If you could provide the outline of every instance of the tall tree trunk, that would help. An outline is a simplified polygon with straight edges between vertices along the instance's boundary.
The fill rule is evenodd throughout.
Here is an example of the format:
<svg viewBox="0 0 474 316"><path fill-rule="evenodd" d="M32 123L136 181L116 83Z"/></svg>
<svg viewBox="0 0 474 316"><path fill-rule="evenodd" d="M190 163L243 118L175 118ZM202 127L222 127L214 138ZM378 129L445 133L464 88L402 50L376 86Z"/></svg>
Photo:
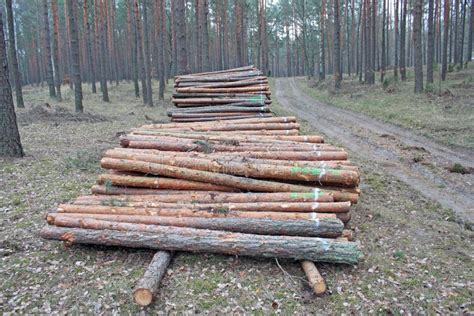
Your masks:
<svg viewBox="0 0 474 316"><path fill-rule="evenodd" d="M453 61L456 65L459 61L459 27L460 23L459 22L459 10L460 0L455 0L454 13L454 21L453 25L454 33L454 51L453 55L454 59Z"/></svg>
<svg viewBox="0 0 474 316"><path fill-rule="evenodd" d="M340 35L340 9L339 0L334 0L334 65L335 89L338 90L341 88L341 80L342 76L341 71L341 57L340 44L341 40Z"/></svg>
<svg viewBox="0 0 474 316"><path fill-rule="evenodd" d="M3 135L0 138L0 156L17 157L23 157L24 154L20 139L17 123L9 77L9 73L7 55L2 13L0 9L0 60L2 64L2 70L0 73L0 135Z"/></svg>
<svg viewBox="0 0 474 316"><path fill-rule="evenodd" d="M415 87L414 89L415 93L423 93L423 73L422 34L423 5L423 0L415 0L413 8L413 32L414 54L414 60L415 82Z"/></svg>
<svg viewBox="0 0 474 316"><path fill-rule="evenodd" d="M108 91L107 81L108 75L108 68L107 43L107 23L101 22L99 21L106 21L106 15L105 4L99 0L96 0L96 5L98 4L100 7L100 19L97 13L98 9L95 16L97 16L96 23L97 28L99 29L98 34L100 34L100 38L97 37L98 44L100 45L100 60L101 76L101 80L100 85L102 93L102 100L105 102L110 102Z"/></svg>
<svg viewBox="0 0 474 316"><path fill-rule="evenodd" d="M177 74L178 63L177 44L177 30L176 9L176 1L170 1L171 9L171 32L172 37L171 41L172 47L172 74L175 75Z"/></svg>
<svg viewBox="0 0 474 316"><path fill-rule="evenodd" d="M143 44L143 40L141 22L141 17L139 5L138 0L134 0L135 18L136 23L137 39L137 48L138 62L140 78L142 89L142 95L145 106L148 101L148 95L146 79L146 70L144 53Z"/></svg>
<svg viewBox="0 0 474 316"><path fill-rule="evenodd" d="M433 71L435 43L434 16L434 0L429 0L428 13L428 33L427 46L428 44L427 51L427 58L426 62L427 66L427 74L426 79L427 83L433 83Z"/></svg>
<svg viewBox="0 0 474 316"><path fill-rule="evenodd" d="M70 42L72 62L72 69L74 85L75 97L75 112L83 112L82 95L82 87L80 67L79 44L77 26L75 11L76 2L72 0L66 0L68 9L68 15L70 27Z"/></svg>
<svg viewBox="0 0 474 316"><path fill-rule="evenodd" d="M49 93L50 97L56 98L56 94L54 82L53 72L53 68L51 50L51 41L49 25L48 2L48 0L43 0L43 10L44 36L44 40L46 59L46 78L49 88Z"/></svg>
<svg viewBox="0 0 474 316"><path fill-rule="evenodd" d="M235 3L235 22L236 30L235 28L236 44L236 66L241 68L244 64L243 58L242 35L243 16L242 13L242 0L237 0Z"/></svg>
<svg viewBox="0 0 474 316"><path fill-rule="evenodd" d="M394 5L395 3L394 16L394 47L395 45L394 52L394 77L398 79L398 66L399 58L398 54L399 40L399 11L399 1L401 0L395 0Z"/></svg>
<svg viewBox="0 0 474 316"><path fill-rule="evenodd" d="M401 17L400 39L400 62L399 60L401 79L402 81L406 81L406 29L407 7L407 0L403 0L403 5Z"/></svg>
<svg viewBox="0 0 474 316"><path fill-rule="evenodd" d="M143 39L144 45L144 58L146 86L147 98L146 96L145 104L150 105L148 106L153 106L152 88L151 77L151 71L150 48L149 39L150 35L148 21L148 0L144 0L142 3L143 7L144 24L143 35L144 41Z"/></svg>
<svg viewBox="0 0 474 316"><path fill-rule="evenodd" d="M130 14L130 29L131 41L129 44L131 54L132 64L132 76L134 87L135 97L138 98L140 97L140 91L138 79L138 46L137 35L136 20L132 15L135 16L135 9L133 0L127 0L127 14ZM131 12L133 9L133 13Z"/></svg>
<svg viewBox="0 0 474 316"><path fill-rule="evenodd" d="M157 29L158 39L158 51L159 73L158 71L159 79L159 100L164 100L165 78L165 63L164 59L165 45L165 11L164 0L158 0L156 4Z"/></svg>
<svg viewBox="0 0 474 316"><path fill-rule="evenodd" d="M321 51L319 80L324 81L326 76L325 61L325 38L326 30L325 26L326 6L326 0L322 0L321 2L320 19L320 49Z"/></svg>
<svg viewBox="0 0 474 316"><path fill-rule="evenodd" d="M459 68L462 69L464 61L464 44L465 30L466 10L467 0L464 0L464 2L462 8L462 15L460 40L459 47Z"/></svg>
<svg viewBox="0 0 474 316"><path fill-rule="evenodd" d="M444 0L444 14L443 25L444 29L443 36L443 47L442 62L442 66L441 77L442 81L445 81L446 79L448 60L448 44L449 38L448 40L449 34L449 19L450 15L449 0Z"/></svg>
<svg viewBox="0 0 474 316"><path fill-rule="evenodd" d="M473 41L474 23L474 1L472 0L471 1L470 9L471 7L470 14L469 32L468 35L467 54L467 62L471 62L472 60L472 45ZM467 68L467 63L466 66Z"/></svg>
<svg viewBox="0 0 474 316"><path fill-rule="evenodd" d="M85 39L87 47L87 55L88 63L89 67L87 69L89 73L91 84L92 93L97 93L96 83L95 68L93 54L92 44L93 32L91 29L89 21L89 15L88 0L84 0L83 9L83 20L85 31Z"/></svg>
<svg viewBox="0 0 474 316"><path fill-rule="evenodd" d="M203 43L202 42L203 56L203 71L210 71L211 69L210 59L209 42L208 17L209 11L208 4L208 0L200 0L203 6L202 11L202 15L201 19L203 27L202 39Z"/></svg>
<svg viewBox="0 0 474 316"><path fill-rule="evenodd" d="M371 13L372 13L371 24L371 37L372 35L371 42L371 57L372 65L371 84L375 84L375 72L377 68L376 69L377 49L377 34L376 30L377 26L377 1L379 0L372 0Z"/></svg>
<svg viewBox="0 0 474 316"><path fill-rule="evenodd" d="M25 107L23 99L22 89L21 76L19 69L17 56L16 51L15 31L12 4L12 0L6 0L6 9L8 26L9 48L9 57L11 62L13 78L15 87L15 91L17 104L17 107L21 108Z"/></svg>
<svg viewBox="0 0 474 316"><path fill-rule="evenodd" d="M386 36L385 38L386 33L385 30L387 22L386 15L386 0L383 0L382 17L382 41L381 46L382 44L381 53L381 64L380 79L383 84L385 74L386 58L385 53Z"/></svg>
<svg viewBox="0 0 474 316"><path fill-rule="evenodd" d="M177 70L177 74L180 75L187 74L188 72L187 47L186 49L186 28L185 21L186 23L185 8L185 0L176 0L175 2L176 36L176 46L178 59Z"/></svg>
<svg viewBox="0 0 474 316"><path fill-rule="evenodd" d="M59 60L59 21L57 5L57 0L52 0L51 3L53 23L53 49L54 71L55 75L56 95L58 101L62 101L61 86L61 80Z"/></svg>

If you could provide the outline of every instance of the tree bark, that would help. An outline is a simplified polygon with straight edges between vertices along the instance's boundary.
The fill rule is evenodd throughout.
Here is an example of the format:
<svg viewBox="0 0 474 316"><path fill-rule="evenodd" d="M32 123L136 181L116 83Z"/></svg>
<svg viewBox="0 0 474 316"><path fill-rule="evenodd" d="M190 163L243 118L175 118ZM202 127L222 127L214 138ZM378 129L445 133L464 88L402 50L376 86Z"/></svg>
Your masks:
<svg viewBox="0 0 474 316"><path fill-rule="evenodd" d="M423 93L423 64L422 41L422 30L423 8L423 0L414 0L413 17L413 32L414 54L414 59L415 81L415 85L414 89L415 93Z"/></svg>
<svg viewBox="0 0 474 316"><path fill-rule="evenodd" d="M325 39L326 29L325 25L326 15L326 0L322 0L321 2L320 19L320 52L321 50L320 57L320 66L319 79L320 81L324 81L326 76L325 62Z"/></svg>
<svg viewBox="0 0 474 316"><path fill-rule="evenodd" d="M14 107L11 88L9 80L9 73L7 55L2 13L0 9L0 61L2 64L2 70L0 73L0 135L3 135L0 138L0 156L5 157L23 157L24 154L20 139Z"/></svg>
<svg viewBox="0 0 474 316"><path fill-rule="evenodd" d="M444 29L443 34L443 46L442 63L441 80L444 81L446 80L448 62L448 58L449 28L449 19L450 15L449 0L445 0L444 3L444 14L443 25Z"/></svg>
<svg viewBox="0 0 474 316"><path fill-rule="evenodd" d="M123 246L135 248L147 248L174 251L184 251L217 253L258 257L275 257L322 262L350 264L357 264L363 255L357 243L351 242L343 242L332 239L305 237L286 237L236 233L188 228L168 227L122 223L118 223L96 220L85 219L76 225L83 228L67 228L47 226L40 231L41 238L60 240L73 244L91 244L111 246Z"/></svg>
<svg viewBox="0 0 474 316"><path fill-rule="evenodd" d="M178 58L177 70L177 74L180 75L186 74L189 72L188 67L187 53L186 42L186 25L185 4L185 0L172 1L175 2L176 36L176 47Z"/></svg>
<svg viewBox="0 0 474 316"><path fill-rule="evenodd" d="M85 33L84 40L86 41L85 45L87 46L87 59L89 67L88 68L91 84L92 93L97 93L96 82L96 73L95 68L93 51L92 47L93 39L93 31L90 26L89 17L89 11L88 4L89 0L84 0L83 9L84 23Z"/></svg>
<svg viewBox="0 0 474 316"><path fill-rule="evenodd" d="M150 216L148 215L128 215L73 213L50 213L47 217L48 224L62 226L61 223L72 218L76 220L86 218L115 222L165 226L186 227L201 229L207 229L263 235L317 237L336 238L344 235L344 224L340 219L334 218L316 218L313 220L277 220L256 218L220 217L209 218L197 217Z"/></svg>
<svg viewBox="0 0 474 316"><path fill-rule="evenodd" d="M428 23L427 54L426 65L427 63L427 69L426 82L433 84L433 69L435 49L435 40L434 17L434 0L429 0L428 13Z"/></svg>
<svg viewBox="0 0 474 316"><path fill-rule="evenodd" d="M164 100L165 80L165 55L164 57L165 49L165 32L166 24L165 18L166 16L165 11L164 0L159 0L156 4L156 16L158 21L157 26L158 38L159 38L158 42L158 46L159 54L158 52L159 66L159 100Z"/></svg>
<svg viewBox="0 0 474 316"><path fill-rule="evenodd" d="M15 33L13 12L12 5L12 0L6 0L6 9L8 25L9 49L9 57L11 62L13 79L14 80L16 100L18 108L23 108L25 107L23 99L22 88L21 75L19 69L17 55L17 47L15 39Z"/></svg>
<svg viewBox="0 0 474 316"><path fill-rule="evenodd" d="M402 9L401 18L400 39L400 62L399 60L401 79L402 81L406 81L406 30L407 8L407 0L402 0L403 5Z"/></svg>
<svg viewBox="0 0 474 316"><path fill-rule="evenodd" d="M146 92L147 94L145 102L148 106L152 107L153 105L152 80L151 82L151 62L150 45L149 41L150 36L148 18L148 9L149 1L147 0L142 1L143 9L143 13L144 23L143 34L144 50L143 54L144 58L145 73L146 87Z"/></svg>
<svg viewBox="0 0 474 316"><path fill-rule="evenodd" d="M76 2L72 0L66 0L67 5L68 9L68 16L70 27L70 42L72 62L72 68L74 85L75 97L75 112L83 112L82 95L82 86L80 68L79 44L76 17L75 14L75 8Z"/></svg>
<svg viewBox="0 0 474 316"><path fill-rule="evenodd" d="M471 0L471 2L470 9L471 7L470 14L470 19L468 35L467 54L467 61L469 64L472 60L472 52L473 48L472 45L473 41L474 23L474 1ZM466 66L467 68L467 63Z"/></svg>
<svg viewBox="0 0 474 316"><path fill-rule="evenodd" d="M151 303L161 281L171 260L172 256L170 252L166 251L159 251L155 253L155 254L144 275L138 282L133 292L133 295L136 303L142 306L146 306Z"/></svg>
<svg viewBox="0 0 474 316"><path fill-rule="evenodd" d="M104 3L97 0L96 4L98 9L100 6L100 19L98 18L96 22L96 26L98 27L100 33L100 37L97 38L100 43L100 59L101 79L100 86L102 93L102 100L105 102L110 102L108 91L107 81L108 77L108 72L109 64L107 50L107 23L105 22L107 19L106 15L107 15L106 11L104 7Z"/></svg>
<svg viewBox="0 0 474 316"><path fill-rule="evenodd" d="M51 50L51 41L49 23L48 4L48 0L43 0L43 13L44 35L44 40L46 59L46 78L49 88L49 93L50 97L56 98L56 94L54 82L53 71L52 59Z"/></svg>
<svg viewBox="0 0 474 316"><path fill-rule="evenodd" d="M335 89L338 90L341 88L342 73L341 72L341 52L340 45L341 41L340 30L340 9L339 0L334 0L334 65Z"/></svg>
<svg viewBox="0 0 474 316"><path fill-rule="evenodd" d="M144 52L143 45L143 34L141 24L141 17L139 5L138 0L134 0L135 18L136 24L135 22L136 27L137 37L137 45L138 65L142 88L142 93L144 104L148 104L148 96L146 77L146 69Z"/></svg>
<svg viewBox="0 0 474 316"><path fill-rule="evenodd" d="M62 82L60 72L60 68L59 59L60 61L59 52L59 40L60 36L59 33L59 21L57 5L57 0L52 0L51 3L53 23L53 51L54 71L55 75L56 95L58 101L62 101L61 86Z"/></svg>

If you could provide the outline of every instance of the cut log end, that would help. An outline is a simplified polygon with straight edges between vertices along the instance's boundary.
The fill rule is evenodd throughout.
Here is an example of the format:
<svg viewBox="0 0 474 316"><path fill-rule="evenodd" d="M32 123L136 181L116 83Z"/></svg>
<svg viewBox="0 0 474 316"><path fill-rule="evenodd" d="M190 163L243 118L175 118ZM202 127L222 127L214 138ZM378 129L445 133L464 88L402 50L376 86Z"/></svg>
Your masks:
<svg viewBox="0 0 474 316"><path fill-rule="evenodd" d="M316 295L321 295L325 293L327 288L326 284L324 279L319 272L316 266L312 261L304 260L301 263L303 269L313 290Z"/></svg>
<svg viewBox="0 0 474 316"><path fill-rule="evenodd" d="M148 289L143 288L139 288L134 290L133 296L136 303L142 306L147 306L151 303L153 299L153 295L151 291Z"/></svg>

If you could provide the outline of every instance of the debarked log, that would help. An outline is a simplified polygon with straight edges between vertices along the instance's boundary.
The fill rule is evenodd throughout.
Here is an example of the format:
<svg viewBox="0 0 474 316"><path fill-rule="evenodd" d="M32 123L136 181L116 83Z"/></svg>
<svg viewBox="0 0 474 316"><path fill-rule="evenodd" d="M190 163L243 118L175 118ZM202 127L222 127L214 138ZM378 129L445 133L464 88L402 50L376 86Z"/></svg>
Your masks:
<svg viewBox="0 0 474 316"><path fill-rule="evenodd" d="M289 258L299 260L309 260L317 262L322 262L348 264L357 264L363 255L358 244L354 242L346 242L316 237L277 236L248 234L198 229L110 222L90 219L85 219L79 222L82 228L70 228L51 226L44 227L39 234L46 239L60 240L73 244L90 244L139 248L147 248L172 251L182 251L216 253L257 257L282 258ZM136 231L139 226L141 231Z"/></svg>

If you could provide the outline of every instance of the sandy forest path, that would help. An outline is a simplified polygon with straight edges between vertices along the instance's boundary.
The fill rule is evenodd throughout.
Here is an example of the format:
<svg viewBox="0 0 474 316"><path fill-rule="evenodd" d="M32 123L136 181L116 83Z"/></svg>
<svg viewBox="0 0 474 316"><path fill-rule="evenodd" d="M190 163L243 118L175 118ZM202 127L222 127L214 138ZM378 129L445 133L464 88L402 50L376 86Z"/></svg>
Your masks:
<svg viewBox="0 0 474 316"><path fill-rule="evenodd" d="M426 197L440 203L444 207L451 209L456 213L460 220L470 223L474 223L474 174L463 175L449 172L446 167L458 162L466 167L474 168L474 152L464 149L452 149L406 129L379 121L363 114L337 108L318 101L303 92L293 78L276 80L276 98L281 105L309 123L314 129L323 133L351 151L353 155L373 161L384 171L391 174Z"/></svg>

